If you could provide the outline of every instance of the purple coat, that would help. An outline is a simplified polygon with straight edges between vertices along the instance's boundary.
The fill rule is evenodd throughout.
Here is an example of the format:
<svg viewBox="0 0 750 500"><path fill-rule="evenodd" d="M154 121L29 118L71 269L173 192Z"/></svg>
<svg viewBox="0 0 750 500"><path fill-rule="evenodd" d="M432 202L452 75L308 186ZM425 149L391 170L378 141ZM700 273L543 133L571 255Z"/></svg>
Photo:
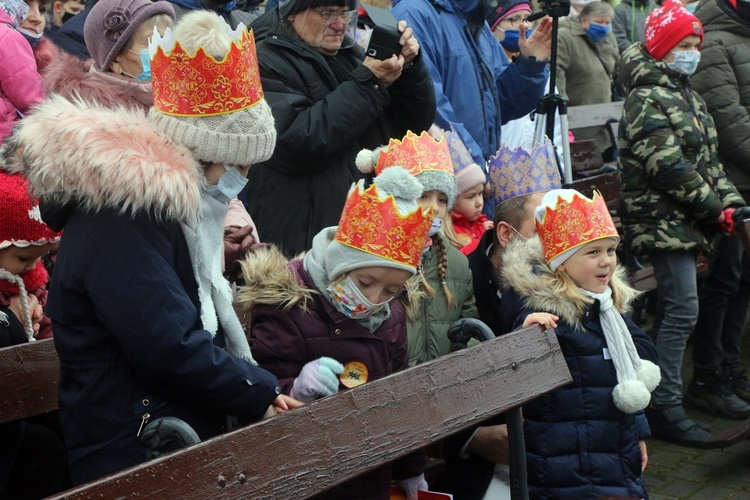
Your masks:
<svg viewBox="0 0 750 500"><path fill-rule="evenodd" d="M359 361L367 367L368 373L367 382L375 380L408 368L406 321L403 305L397 301L391 302L391 316L373 333L337 311L331 303L318 292L308 304L308 312L297 306L285 313L280 307L266 305L257 307L252 314L251 346L254 357L262 367L277 376L283 393L289 394L294 380L299 374L305 364L323 356L334 358L344 365L353 361ZM325 499L388 498L388 490L392 477L403 479L421 474L426 462L422 452L408 455L388 465L361 476L321 495ZM296 275L298 282L311 290L316 290L312 280L303 268L301 259L290 262L289 267ZM341 384L339 390L347 390Z"/></svg>

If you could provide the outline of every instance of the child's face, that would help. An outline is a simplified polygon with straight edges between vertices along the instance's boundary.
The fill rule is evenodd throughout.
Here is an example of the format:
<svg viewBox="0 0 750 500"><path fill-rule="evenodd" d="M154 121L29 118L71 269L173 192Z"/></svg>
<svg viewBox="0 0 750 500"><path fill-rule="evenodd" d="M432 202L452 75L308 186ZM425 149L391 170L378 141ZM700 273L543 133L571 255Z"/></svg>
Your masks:
<svg viewBox="0 0 750 500"><path fill-rule="evenodd" d="M46 9L46 3L42 3L38 0L25 0L25 3L30 7L27 15L19 26L25 30L39 34L43 32L46 24L46 20L44 16Z"/></svg>
<svg viewBox="0 0 750 500"><path fill-rule="evenodd" d="M664 56L663 61L668 62L673 62L675 57L674 52L687 51L694 51L699 50L700 45L701 41L700 37L696 35L691 35L686 37L682 40L669 52Z"/></svg>
<svg viewBox="0 0 750 500"><path fill-rule="evenodd" d="M456 200L452 209L452 211L463 216L472 223L482 214L484 196L483 198L483 184L478 184L478 185L461 194Z"/></svg>
<svg viewBox="0 0 750 500"><path fill-rule="evenodd" d="M0 267L11 273L19 275L27 272L33 270L42 257L52 249L53 244L46 244L48 245L38 246L21 247L11 246L4 249L0 250Z"/></svg>
<svg viewBox="0 0 750 500"><path fill-rule="evenodd" d="M606 238L585 244L562 264L558 268L566 272L579 287L594 293L603 293L609 285L617 264L616 251L618 241L614 238Z"/></svg>
<svg viewBox="0 0 750 500"><path fill-rule="evenodd" d="M448 196L440 191L434 190L425 191L419 199L418 202L423 209L428 209L432 207L436 218L444 219L447 213L448 207L447 205L448 201Z"/></svg>
<svg viewBox="0 0 750 500"><path fill-rule="evenodd" d="M378 304L391 300L399 293L406 282L412 276L407 270L383 267L367 267L351 271L348 275L366 298L374 304Z"/></svg>

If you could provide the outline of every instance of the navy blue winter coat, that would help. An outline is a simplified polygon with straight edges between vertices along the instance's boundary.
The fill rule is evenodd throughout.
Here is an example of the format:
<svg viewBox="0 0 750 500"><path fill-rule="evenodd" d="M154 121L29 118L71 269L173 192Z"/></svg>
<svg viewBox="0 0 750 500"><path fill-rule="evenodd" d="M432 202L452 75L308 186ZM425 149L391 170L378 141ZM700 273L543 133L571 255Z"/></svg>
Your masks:
<svg viewBox="0 0 750 500"><path fill-rule="evenodd" d="M259 420L280 392L275 376L225 351L221 331L214 337L202 327L196 281L180 221L199 215L202 168L186 151L170 144L152 130L143 113L84 108L57 97L45 102L14 135L3 163L28 174L32 191L41 198L42 218L52 227L64 231L50 285L46 312L53 322L54 340L60 360L59 405L64 437L74 483L83 483L145 461L146 453L137 436L143 422L165 416L175 416L188 422L203 440L222 432L227 413L249 421ZM61 148L60 133L75 137L80 143ZM18 145L26 148L22 159L12 153Z"/></svg>
<svg viewBox="0 0 750 500"><path fill-rule="evenodd" d="M641 451L638 442L651 435L644 413L627 414L615 407L612 396L613 388L618 382L613 362L606 354L607 345L600 324L598 299L589 305L580 319L570 314L573 309L569 300L549 289L532 270L536 253L527 243L520 241L505 249L502 275L505 284L512 287L503 291L503 301L511 297L524 303L525 307L517 312L515 326L520 326L528 314L541 311L552 312L560 317L555 332L573 380L571 384L550 392L523 406L530 499L578 500L617 497L648 498L641 472ZM640 358L657 363L657 353L649 336L626 316L625 320Z"/></svg>

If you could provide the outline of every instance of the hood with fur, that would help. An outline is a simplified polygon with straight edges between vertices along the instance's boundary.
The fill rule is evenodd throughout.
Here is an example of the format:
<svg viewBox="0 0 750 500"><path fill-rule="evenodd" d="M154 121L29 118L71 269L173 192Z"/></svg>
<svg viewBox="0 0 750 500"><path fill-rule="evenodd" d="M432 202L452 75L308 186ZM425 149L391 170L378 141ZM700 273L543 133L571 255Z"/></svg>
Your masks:
<svg viewBox="0 0 750 500"><path fill-rule="evenodd" d="M80 98L88 102L98 103L107 108L115 108L119 106L124 106L148 110L153 103L151 82L138 82L132 79L111 73L102 72L94 68L93 60L83 61L76 57L61 51L59 55L53 60L41 71L46 94L54 93L62 95L68 99Z"/></svg>
<svg viewBox="0 0 750 500"><path fill-rule="evenodd" d="M95 213L104 209L112 209L132 216L145 213L159 220L183 222L195 219L200 211L200 193L203 182L203 169L187 149L170 142L150 125L144 111L123 108L109 109L80 100L69 101L58 95L52 95L19 124L11 137L7 138L0 149L0 163L7 171L23 173L28 179L31 192L44 202L60 207L69 207Z"/></svg>
<svg viewBox="0 0 750 500"><path fill-rule="evenodd" d="M235 301L240 316L249 317L257 306L268 305L279 307L286 311L296 306L304 307L316 292L299 283L285 256L280 249L274 246L248 253L241 262L242 272L245 285L239 288Z"/></svg>
<svg viewBox="0 0 750 500"><path fill-rule="evenodd" d="M517 238L508 245L502 255L502 265L500 271L500 278L503 288L512 288L522 297L527 307L535 311L553 313L570 325L582 327L581 320L586 310L594 301L582 293L565 294L555 287L556 280L555 275L545 263L539 238L534 237L527 240ZM618 295L624 298L624 307L618 308L621 312L625 312L635 293L623 280L625 269L618 265L611 282L613 290L613 298Z"/></svg>

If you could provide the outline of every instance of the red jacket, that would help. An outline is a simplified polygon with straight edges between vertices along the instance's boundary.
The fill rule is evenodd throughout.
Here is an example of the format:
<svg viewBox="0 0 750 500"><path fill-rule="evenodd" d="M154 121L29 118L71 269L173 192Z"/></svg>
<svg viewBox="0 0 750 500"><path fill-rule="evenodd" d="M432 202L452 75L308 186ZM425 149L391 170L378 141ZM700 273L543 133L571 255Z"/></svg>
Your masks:
<svg viewBox="0 0 750 500"><path fill-rule="evenodd" d="M485 231L484 223L488 220L486 215L482 214L473 222L468 221L464 216L453 212L450 213L455 232L460 235L462 234L470 237L471 241L459 250L465 255L469 255L478 245Z"/></svg>

